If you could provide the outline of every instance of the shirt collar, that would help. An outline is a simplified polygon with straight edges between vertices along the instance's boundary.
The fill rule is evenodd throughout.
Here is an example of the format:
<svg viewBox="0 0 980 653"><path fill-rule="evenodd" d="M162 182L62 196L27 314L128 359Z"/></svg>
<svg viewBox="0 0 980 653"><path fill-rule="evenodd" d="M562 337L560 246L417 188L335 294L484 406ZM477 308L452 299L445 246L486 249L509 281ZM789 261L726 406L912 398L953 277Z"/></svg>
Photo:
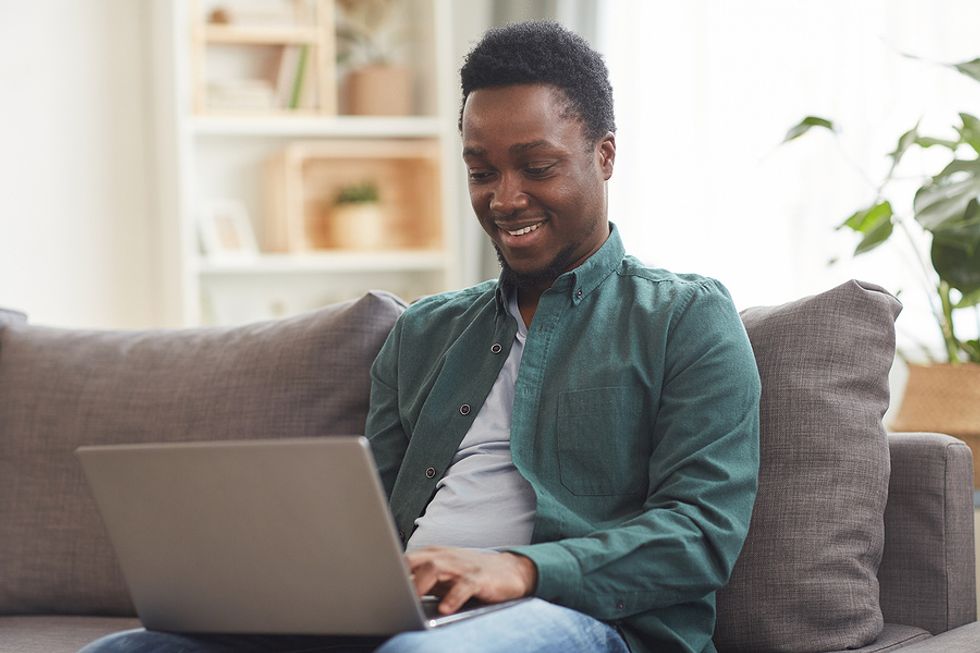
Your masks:
<svg viewBox="0 0 980 653"><path fill-rule="evenodd" d="M604 244L581 265L559 276L553 284L552 289L568 292L572 301L575 306L600 285L621 263L625 255L625 250L617 227L609 221L610 233ZM512 292L512 288L505 286L502 274L498 281L496 292L497 315L507 313L508 293Z"/></svg>

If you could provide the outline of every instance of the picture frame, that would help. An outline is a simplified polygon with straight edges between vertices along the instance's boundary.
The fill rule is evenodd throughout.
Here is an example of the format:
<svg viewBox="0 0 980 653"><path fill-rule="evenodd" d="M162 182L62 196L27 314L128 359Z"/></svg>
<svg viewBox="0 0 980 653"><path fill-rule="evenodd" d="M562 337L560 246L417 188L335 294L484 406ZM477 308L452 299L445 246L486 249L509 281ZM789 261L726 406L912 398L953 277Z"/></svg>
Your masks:
<svg viewBox="0 0 980 653"><path fill-rule="evenodd" d="M215 261L240 261L253 259L260 254L246 207L240 201L224 199L206 201L201 205L198 215L198 233L202 251L206 258Z"/></svg>

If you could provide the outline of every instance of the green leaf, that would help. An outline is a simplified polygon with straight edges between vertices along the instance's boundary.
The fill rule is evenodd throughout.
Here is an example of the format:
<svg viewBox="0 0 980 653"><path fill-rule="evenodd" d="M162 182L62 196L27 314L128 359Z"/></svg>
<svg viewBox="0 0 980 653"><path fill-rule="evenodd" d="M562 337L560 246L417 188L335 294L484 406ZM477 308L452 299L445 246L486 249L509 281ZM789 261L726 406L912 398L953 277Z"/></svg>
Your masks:
<svg viewBox="0 0 980 653"><path fill-rule="evenodd" d="M961 141L969 145L980 155L980 120L971 114L961 113L959 115L962 121L962 127L957 128Z"/></svg>
<svg viewBox="0 0 980 653"><path fill-rule="evenodd" d="M901 135L896 146L896 149L888 155L893 159L893 165L897 166L900 161L909 148L917 142L919 138L918 130L919 122L917 122L915 126Z"/></svg>
<svg viewBox="0 0 980 653"><path fill-rule="evenodd" d="M832 121L816 116L807 116L798 123L789 129L782 142L785 143L795 139L801 136L814 127L826 128L832 132L838 131Z"/></svg>
<svg viewBox="0 0 980 653"><path fill-rule="evenodd" d="M971 296L975 292L980 290L980 249L975 249L971 254L958 247L953 247L934 240L932 244L931 255L933 265L942 280L963 294Z"/></svg>
<svg viewBox="0 0 980 653"><path fill-rule="evenodd" d="M950 220L932 232L935 240L945 245L961 249L968 254L971 254L980 247L980 208L976 199L972 199L968 204L961 218Z"/></svg>
<svg viewBox="0 0 980 653"><path fill-rule="evenodd" d="M966 341L960 343L960 347L967 355L970 361L974 363L980 363L980 340L975 339Z"/></svg>
<svg viewBox="0 0 980 653"><path fill-rule="evenodd" d="M974 363L980 363L980 340L976 339L965 341L960 343L961 348L968 356L970 361Z"/></svg>
<svg viewBox="0 0 980 653"><path fill-rule="evenodd" d="M980 57L971 61L963 62L956 64L951 66L961 73L979 82L980 82Z"/></svg>
<svg viewBox="0 0 980 653"><path fill-rule="evenodd" d="M980 288L970 293L963 294L962 298L952 307L956 309L968 308L980 304Z"/></svg>
<svg viewBox="0 0 980 653"><path fill-rule="evenodd" d="M892 206L887 200L876 204L866 209L858 211L847 218L837 229L846 227L864 235L855 250L855 255L864 253L873 249L885 242L892 233L894 225L892 219L893 213Z"/></svg>
<svg viewBox="0 0 980 653"><path fill-rule="evenodd" d="M971 201L980 196L980 160L954 160L940 173L916 192L913 203L916 220L927 230L933 232L940 231L950 222L961 221Z"/></svg>
<svg viewBox="0 0 980 653"><path fill-rule="evenodd" d="M925 137L921 136L916 139L915 144L923 148L928 148L934 146L939 146L947 148L954 151L960 142L930 137Z"/></svg>

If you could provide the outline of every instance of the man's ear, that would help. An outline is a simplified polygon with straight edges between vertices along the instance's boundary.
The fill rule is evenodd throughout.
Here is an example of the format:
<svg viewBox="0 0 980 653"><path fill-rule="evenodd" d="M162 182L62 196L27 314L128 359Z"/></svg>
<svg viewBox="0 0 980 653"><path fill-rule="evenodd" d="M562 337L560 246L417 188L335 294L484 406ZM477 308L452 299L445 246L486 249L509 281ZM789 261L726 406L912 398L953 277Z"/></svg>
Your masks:
<svg viewBox="0 0 980 653"><path fill-rule="evenodd" d="M612 176L614 165L616 151L615 134L612 132L608 132L601 138L597 144L598 163L603 175L604 180L609 180Z"/></svg>

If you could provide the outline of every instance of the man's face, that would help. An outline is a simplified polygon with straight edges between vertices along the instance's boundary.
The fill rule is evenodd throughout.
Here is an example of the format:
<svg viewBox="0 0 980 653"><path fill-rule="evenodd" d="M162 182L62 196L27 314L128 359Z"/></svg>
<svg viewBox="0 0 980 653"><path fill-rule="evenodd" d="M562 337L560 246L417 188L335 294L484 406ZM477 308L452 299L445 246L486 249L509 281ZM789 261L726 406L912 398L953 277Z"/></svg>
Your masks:
<svg viewBox="0 0 980 653"><path fill-rule="evenodd" d="M481 224L494 244L506 272L518 286L546 288L562 273L580 265L606 241L608 231L604 182L611 177L615 153L615 140L611 132L594 144L587 141L581 121L567 115L567 103L557 89L540 83L478 89L467 97L462 116L463 159L467 167L471 203Z"/></svg>

